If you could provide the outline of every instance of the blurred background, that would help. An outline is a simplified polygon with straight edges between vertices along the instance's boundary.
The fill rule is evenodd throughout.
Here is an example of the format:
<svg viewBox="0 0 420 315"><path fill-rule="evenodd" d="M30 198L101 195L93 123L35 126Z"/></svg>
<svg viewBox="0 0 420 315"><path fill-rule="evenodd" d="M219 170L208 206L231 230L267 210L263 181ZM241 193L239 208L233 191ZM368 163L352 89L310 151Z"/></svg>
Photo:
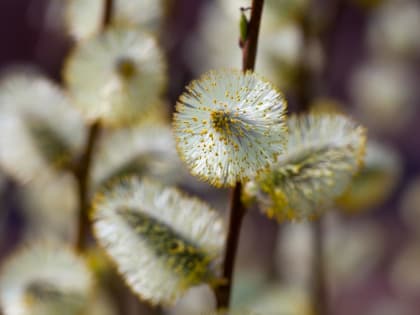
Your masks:
<svg viewBox="0 0 420 315"><path fill-rule="evenodd" d="M317 0L310 4L308 0L267 0L261 29L256 71L274 82L285 95L291 112L299 111L308 98L314 110L327 110L345 112L367 127L369 140L366 167L349 195L338 201L340 210L329 213L324 219L327 273L332 315L416 315L420 307L420 10L420 2L416 0ZM247 6L247 1L199 0L174 0L167 7L158 36L168 58L169 80L167 94L169 111L173 108L186 83L208 69L224 67L241 68L241 52L238 46L239 6ZM286 223L279 226L253 210L247 217L242 235L235 293L237 303L265 290L267 279L278 278L282 289L272 296L291 296L287 301L294 301L308 287L311 231L307 223ZM0 0L0 72L6 71L11 65L28 64L35 65L57 82L61 83L61 68L75 41L66 30L62 12L63 0ZM36 223L27 208L31 199L14 180L1 171L0 180L0 264L25 238L26 230ZM202 184L192 190L221 210L226 209L227 191L218 192ZM57 199L64 197L59 189L50 193ZM292 283L295 293L280 291ZM52 224L67 225L58 218L51 218ZM285 314L302 314L292 310ZM40 188L31 194L40 195ZM275 297L271 303L281 303ZM179 315L188 312L181 308Z"/></svg>

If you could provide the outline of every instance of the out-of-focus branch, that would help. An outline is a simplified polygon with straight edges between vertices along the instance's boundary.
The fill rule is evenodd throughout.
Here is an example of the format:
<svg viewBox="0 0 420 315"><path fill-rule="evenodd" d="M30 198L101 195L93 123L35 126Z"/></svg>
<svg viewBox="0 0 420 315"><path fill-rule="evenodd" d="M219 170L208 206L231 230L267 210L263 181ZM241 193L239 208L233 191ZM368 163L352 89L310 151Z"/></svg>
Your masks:
<svg viewBox="0 0 420 315"><path fill-rule="evenodd" d="M301 27L303 34L303 46L302 61L300 67L297 84L298 108L299 112L309 110L311 104L316 97L328 95L328 91L329 65L331 63L333 47L333 42L336 32L336 25L339 20L344 9L344 0L332 0L327 4L330 6L329 10L323 9L326 15L322 16L323 20L321 21L315 19L310 8L304 13L301 19ZM323 218L322 217L310 223L313 233L312 277L312 292L311 297L315 315L329 315L328 291L326 283L326 279L324 243ZM312 69L305 59L305 53L313 40L318 40L321 46L322 53L326 63L323 68L317 72Z"/></svg>
<svg viewBox="0 0 420 315"><path fill-rule="evenodd" d="M113 10L114 8L114 1L112 0L106 0L105 5L103 17L103 29L105 30L111 23Z"/></svg>
<svg viewBox="0 0 420 315"><path fill-rule="evenodd" d="M84 149L76 167L75 168L75 176L77 181L79 204L79 213L78 230L75 248L80 252L84 252L90 233L90 227L88 214L89 206L89 178L95 144L99 135L101 127L99 122L95 122L90 126L87 141Z"/></svg>
<svg viewBox="0 0 420 315"><path fill-rule="evenodd" d="M89 127L88 138L80 157L77 161L77 163L74 168L74 174L77 181L79 205L79 215L77 236L75 246L78 251L82 252L85 250L90 233L89 213L89 182L92 160L93 158L94 148L100 134L101 129L101 125L99 121L94 121ZM103 15L103 32L111 24L112 14L114 6L114 0L106 0Z"/></svg>
<svg viewBox="0 0 420 315"><path fill-rule="evenodd" d="M315 315L329 315L328 295L326 283L325 257L324 244L324 236L323 225L324 219L323 221L321 217L319 220L315 220L311 225L312 231L312 237L313 241L312 252L313 253L312 258L312 304L314 308Z"/></svg>

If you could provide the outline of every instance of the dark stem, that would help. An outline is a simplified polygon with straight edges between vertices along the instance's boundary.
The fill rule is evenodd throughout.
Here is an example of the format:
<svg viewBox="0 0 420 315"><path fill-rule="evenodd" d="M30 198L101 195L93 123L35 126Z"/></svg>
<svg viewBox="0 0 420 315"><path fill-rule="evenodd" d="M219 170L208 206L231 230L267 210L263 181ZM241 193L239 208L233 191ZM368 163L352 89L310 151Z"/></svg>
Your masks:
<svg viewBox="0 0 420 315"><path fill-rule="evenodd" d="M231 207L227 240L224 262L223 277L226 281L226 283L220 286L216 292L217 306L220 309L229 308L231 292L235 260L239 242L240 231L245 213L245 208L241 200L242 185L238 182L232 191L231 200Z"/></svg>
<svg viewBox="0 0 420 315"><path fill-rule="evenodd" d="M87 241L91 232L90 230L89 213L89 208L90 204L89 199L89 179L95 143L96 143L101 129L100 122L96 121L90 125L87 141L81 155L74 168L74 174L77 181L79 205L79 214L77 238L75 246L78 251L82 252L86 249ZM114 4L114 0L106 0L105 3L103 19L103 32L111 23L112 13Z"/></svg>
<svg viewBox="0 0 420 315"><path fill-rule="evenodd" d="M243 49L243 61L242 66L244 71L249 70L254 70L255 66L256 58L258 43L258 39L262 13L264 2L264 0L252 0L251 14L250 21L248 27L248 35L247 39L244 44Z"/></svg>
<svg viewBox="0 0 420 315"><path fill-rule="evenodd" d="M131 291L121 280L120 276L114 274L107 288L110 294L113 298L119 314L129 315L130 314L143 314L143 315L160 313L154 310L146 304L140 302L139 300ZM104 9L103 22L103 31L111 25L114 8L115 3L114 0L106 0ZM88 220L87 210L89 205L87 204L85 215L83 221L85 225L87 230L90 231L90 223ZM91 132L92 138L90 137L88 138L92 140L92 147L97 137L93 134L96 123L91 128ZM90 152L90 156L93 154ZM83 235L88 235L87 233Z"/></svg>
<svg viewBox="0 0 420 315"><path fill-rule="evenodd" d="M334 60L333 52L334 40L337 36L337 25L340 20L345 9L345 0L332 0L320 7L316 2L310 2L309 8L303 14L300 19L300 25L303 36L303 48L301 54L302 61L297 76L297 100L298 104L297 111L300 112L309 110L312 101L316 97L329 95L329 84L331 80L330 66ZM323 69L313 69L310 64L306 61L306 56L310 43L316 39L320 42L322 51L325 61L325 65ZM315 14L313 13L320 10L324 12L322 21L318 20L321 13Z"/></svg>
<svg viewBox="0 0 420 315"><path fill-rule="evenodd" d="M321 31L319 37L322 47L321 45L324 56L324 60L330 65L335 63L334 55L334 46L336 39L338 36L339 28L337 27L340 20L342 20L346 8L346 4L344 0L333 0L331 5L330 14L327 18L324 28ZM323 71L319 74L318 79L320 86L319 88L321 93L328 95L331 88L331 84L335 81L332 75L332 67L331 66L327 67L324 67Z"/></svg>
<svg viewBox="0 0 420 315"><path fill-rule="evenodd" d="M297 101L298 105L297 108L297 112L304 112L308 110L310 106L315 93L314 92L313 80L315 76L306 60L307 49L309 45L313 32L312 34L310 7L302 15L300 21L300 26L302 31L303 37L303 48L300 55L301 61L299 66L299 70L297 76Z"/></svg>
<svg viewBox="0 0 420 315"><path fill-rule="evenodd" d="M313 221L311 225L313 233L313 247L312 270L312 278L313 293L311 297L312 299L312 304L314 308L314 315L329 315L328 301L328 297L325 273L325 260L323 224L323 220L319 219L320 220Z"/></svg>
<svg viewBox="0 0 420 315"><path fill-rule="evenodd" d="M101 129L99 122L95 122L90 127L87 141L82 154L75 169L75 176L77 181L79 204L79 219L78 232L76 242L76 249L80 252L84 252L90 233L90 228L88 212L89 208L89 180L93 154L95 144Z"/></svg>
<svg viewBox="0 0 420 315"><path fill-rule="evenodd" d="M315 86L315 78L320 77L319 73L314 73L305 60L305 55L310 42L314 38L314 33L311 31L313 22L311 18L310 9L310 8L301 16L300 25L303 35L303 49L301 53L301 62L299 66L299 71L297 79L297 85L296 89L297 93L297 112L300 113L305 112L309 110L312 102L316 95ZM322 216L318 220L311 222L312 236L311 283L311 304L314 311L314 315L328 315L325 313L326 307L326 301L324 272L323 261L323 238L321 225Z"/></svg>
<svg viewBox="0 0 420 315"><path fill-rule="evenodd" d="M307 63L303 60L298 79L298 111L307 111L315 97L324 96L329 94L327 80L330 79L329 74L330 69L327 65L331 64L333 48L333 41L336 35L337 29L337 24L344 10L344 0L331 0L326 4L330 6L330 10L324 9L325 14L323 23L320 27L316 27L314 18L311 14L311 7L303 16L301 22L304 38L304 50L306 50L310 41L316 38L320 41L326 63L325 68L319 71L315 71L309 67ZM311 297L315 315L329 315L328 294L328 289L326 279L326 274L324 252L324 233L323 228L324 218L320 217L318 220L311 223L311 227L313 231L312 244L313 244L312 269L312 288Z"/></svg>
<svg viewBox="0 0 420 315"><path fill-rule="evenodd" d="M237 183L232 192L231 198L230 213L229 227L223 267L223 278L226 282L217 288L215 292L218 309L224 309L229 308L231 295L234 269L240 234L242 223L246 210L241 201L241 197L242 187L241 183ZM243 51L243 71L254 70L258 43L258 38L264 0L253 0L252 3L250 21L248 27L248 35L242 49Z"/></svg>
<svg viewBox="0 0 420 315"><path fill-rule="evenodd" d="M106 0L104 11L103 20L103 29L104 29L111 24L113 8L114 8L114 1L112 0Z"/></svg>

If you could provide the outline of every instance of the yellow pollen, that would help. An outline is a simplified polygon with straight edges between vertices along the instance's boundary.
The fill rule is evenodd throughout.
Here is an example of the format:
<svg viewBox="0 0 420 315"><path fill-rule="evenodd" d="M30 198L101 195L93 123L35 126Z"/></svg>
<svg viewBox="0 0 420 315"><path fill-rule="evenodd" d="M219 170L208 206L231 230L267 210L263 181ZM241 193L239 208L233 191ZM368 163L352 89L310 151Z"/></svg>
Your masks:
<svg viewBox="0 0 420 315"><path fill-rule="evenodd" d="M211 122L214 129L219 132L223 132L230 128L231 119L227 113L223 111L220 111L216 110L211 112L210 116L211 118Z"/></svg>
<svg viewBox="0 0 420 315"><path fill-rule="evenodd" d="M230 116L230 115L227 111L213 110L210 115L211 119L211 123L214 129L218 132L224 134L231 134L232 132L231 128L234 123L235 123Z"/></svg>

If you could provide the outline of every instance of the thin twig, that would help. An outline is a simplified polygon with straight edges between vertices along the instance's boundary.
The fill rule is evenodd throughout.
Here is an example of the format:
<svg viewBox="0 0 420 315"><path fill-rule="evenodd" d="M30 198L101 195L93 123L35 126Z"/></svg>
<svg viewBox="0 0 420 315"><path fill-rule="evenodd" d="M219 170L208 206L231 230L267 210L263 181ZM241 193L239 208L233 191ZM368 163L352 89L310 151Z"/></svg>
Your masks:
<svg viewBox="0 0 420 315"><path fill-rule="evenodd" d="M302 15L300 21L300 26L302 33L303 37L303 41L302 50L300 56L301 60L297 77L297 112L304 112L308 110L310 106L315 93L314 92L313 80L315 75L309 65L305 59L311 38L313 34L312 30L312 21L310 11L309 13L310 7Z"/></svg>
<svg viewBox="0 0 420 315"><path fill-rule="evenodd" d="M232 192L230 210L230 215L229 228L224 260L223 275L225 283L217 288L215 294L216 294L217 306L220 309L224 309L229 307L232 287L234 268L239 241L241 226L246 210L241 201L241 197L242 187L241 183L237 183ZM264 0L253 0L252 3L250 21L248 25L248 34L243 46L243 71L254 70L258 43L258 38Z"/></svg>
<svg viewBox="0 0 420 315"><path fill-rule="evenodd" d="M312 300L312 304L314 308L315 315L329 315L328 298L327 287L326 283L325 264L325 260L323 224L323 220L320 219L312 222L311 226L313 233L313 242L312 275L312 283L313 289Z"/></svg>
<svg viewBox="0 0 420 315"><path fill-rule="evenodd" d="M101 129L99 122L95 122L90 127L87 141L82 154L75 169L75 176L77 181L79 202L79 219L78 232L76 242L76 249L80 252L84 252L86 245L88 237L89 239L90 230L88 213L89 205L89 178L95 144Z"/></svg>
<svg viewBox="0 0 420 315"><path fill-rule="evenodd" d="M82 252L85 250L90 233L90 226L88 214L89 206L89 183L90 173L94 149L94 147L100 133L101 127L100 122L96 121L91 124L89 128L88 137L83 151L74 168L74 173L77 183L78 188L79 210L78 231L75 246L78 251ZM114 0L106 0L104 9L103 22L103 32L111 23L112 13L114 4Z"/></svg>
<svg viewBox="0 0 420 315"><path fill-rule="evenodd" d="M313 251L311 268L312 284L312 288L311 297L315 315L329 315L328 290L326 280L326 276L324 252L324 233L323 228L324 218L320 217L319 219L312 222L311 227L313 233L312 242ZM336 32L336 25L343 11L344 5L344 0L333 0L328 3L333 5L322 26L319 30L315 31L314 22L309 9L302 17L301 22L301 26L303 33L304 41L303 50L307 50L309 42L316 37L320 42L325 59L329 65L332 55L332 44L333 38ZM327 87L327 81L330 68L326 66L319 72L315 72L309 66L303 59L300 69L298 80L298 112L306 111L310 108L311 102L317 97L324 95L328 95Z"/></svg>
<svg viewBox="0 0 420 315"><path fill-rule="evenodd" d="M230 211L229 227L225 252L223 275L223 277L227 282L217 288L216 293L217 307L220 309L229 308L232 285L234 267L237 250L239 242L240 230L245 213L245 209L241 200L242 185L238 182L232 191Z"/></svg>
<svg viewBox="0 0 420 315"><path fill-rule="evenodd" d="M112 0L106 0L103 17L103 30L104 30L111 24L114 6L114 1Z"/></svg>
<svg viewBox="0 0 420 315"><path fill-rule="evenodd" d="M330 86L334 81L331 72L332 67L330 66L334 64L334 45L337 38L339 29L337 26L340 21L341 21L346 10L346 2L343 0L332 0L331 8L328 10L330 13L326 20L325 26L321 31L319 35L320 40L324 58L328 63L329 66L325 66L317 79L320 83L320 88L319 86L320 93L327 94L328 96L328 89L332 87Z"/></svg>
<svg viewBox="0 0 420 315"><path fill-rule="evenodd" d="M111 281L108 288L109 291L114 300L116 306L117 306L119 314L125 314L125 315L138 313L143 315L150 314L160 313L159 310L157 311L154 310L146 304L141 302L132 292L121 279L119 275L113 274ZM103 17L103 31L111 25L115 2L114 0L106 0ZM89 228L89 221L86 222Z"/></svg>
<svg viewBox="0 0 420 315"><path fill-rule="evenodd" d="M257 50L258 46L258 39L262 13L264 2L264 0L253 0L252 2L250 22L248 28L248 36L243 48L243 61L242 65L244 71L249 70L254 70L255 66Z"/></svg>

